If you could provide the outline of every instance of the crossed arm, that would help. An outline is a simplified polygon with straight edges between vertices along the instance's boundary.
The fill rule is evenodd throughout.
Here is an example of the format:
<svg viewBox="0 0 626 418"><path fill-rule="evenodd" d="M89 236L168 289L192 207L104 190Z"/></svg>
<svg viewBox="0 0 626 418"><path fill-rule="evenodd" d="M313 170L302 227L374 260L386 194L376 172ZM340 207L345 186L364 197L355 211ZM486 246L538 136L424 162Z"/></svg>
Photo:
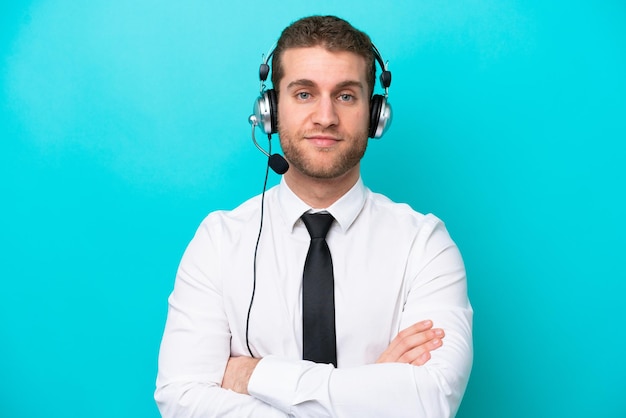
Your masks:
<svg viewBox="0 0 626 418"><path fill-rule="evenodd" d="M445 333L443 329L433 327L432 321L426 320L417 323L401 331L392 341L386 350L381 354L376 363L402 363L421 366L430 360L432 351L442 346ZM221 387L238 393L248 395L248 383L260 359L248 357L231 357L227 364Z"/></svg>

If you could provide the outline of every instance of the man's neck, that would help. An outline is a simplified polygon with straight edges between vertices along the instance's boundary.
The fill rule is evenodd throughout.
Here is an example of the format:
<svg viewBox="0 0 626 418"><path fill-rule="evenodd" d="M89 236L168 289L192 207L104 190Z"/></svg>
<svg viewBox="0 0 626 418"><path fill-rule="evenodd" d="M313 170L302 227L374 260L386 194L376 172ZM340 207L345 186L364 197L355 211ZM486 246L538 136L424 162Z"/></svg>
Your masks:
<svg viewBox="0 0 626 418"><path fill-rule="evenodd" d="M320 179L308 177L294 170L289 170L284 176L284 180L292 191L302 200L314 209L324 209L329 207L350 190L356 183L361 175L358 166L347 173L340 177L331 179Z"/></svg>

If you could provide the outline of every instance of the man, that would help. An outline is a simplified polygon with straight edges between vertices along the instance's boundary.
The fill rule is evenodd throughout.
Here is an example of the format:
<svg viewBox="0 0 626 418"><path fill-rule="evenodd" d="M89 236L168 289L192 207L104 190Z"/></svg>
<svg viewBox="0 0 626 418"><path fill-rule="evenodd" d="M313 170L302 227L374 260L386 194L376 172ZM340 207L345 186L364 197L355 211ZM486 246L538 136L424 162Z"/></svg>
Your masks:
<svg viewBox="0 0 626 418"><path fill-rule="evenodd" d="M168 317L161 347L155 397L163 416L346 417L452 417L457 411L468 380L472 361L472 311L467 295L465 271L460 254L441 221L432 215L423 215L367 189L360 178L360 162L367 146L375 68L374 50L369 37L339 18L314 16L297 21L283 31L272 58L272 80L277 98L278 131L283 152L290 165L280 184L231 211L213 212L204 220L183 256L169 303ZM306 353L309 342L303 341L304 316L303 271L309 245L313 245L303 213L331 213L331 225L325 239L332 258L333 289L329 292L332 308L321 310L320 317L333 310L332 361L312 362Z"/></svg>

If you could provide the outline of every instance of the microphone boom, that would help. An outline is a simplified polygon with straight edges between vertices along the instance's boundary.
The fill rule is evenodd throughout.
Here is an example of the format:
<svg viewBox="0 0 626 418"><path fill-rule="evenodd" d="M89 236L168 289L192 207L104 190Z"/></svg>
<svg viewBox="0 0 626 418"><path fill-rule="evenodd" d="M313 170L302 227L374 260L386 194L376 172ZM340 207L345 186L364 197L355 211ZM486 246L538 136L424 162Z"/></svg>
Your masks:
<svg viewBox="0 0 626 418"><path fill-rule="evenodd" d="M252 126L252 130L251 134L254 145L266 156L268 157L268 164L272 170L276 173L280 175L284 174L289 170L289 165L285 158L279 154L271 154L266 151L260 146L256 140L255 135L255 128L258 123L257 119L255 115L251 115L249 118L249 122ZM268 141L271 141L271 133L268 136Z"/></svg>

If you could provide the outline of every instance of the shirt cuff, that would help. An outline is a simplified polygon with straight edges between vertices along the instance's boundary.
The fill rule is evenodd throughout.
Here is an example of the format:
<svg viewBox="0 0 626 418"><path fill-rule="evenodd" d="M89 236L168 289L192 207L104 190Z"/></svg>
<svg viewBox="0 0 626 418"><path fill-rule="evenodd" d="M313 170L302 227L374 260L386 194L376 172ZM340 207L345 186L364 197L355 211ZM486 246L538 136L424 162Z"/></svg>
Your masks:
<svg viewBox="0 0 626 418"><path fill-rule="evenodd" d="M313 377L319 385L319 380L328 382L328 378L334 369L333 365L323 365L308 361L300 360L290 360L273 356L267 356L260 360L252 374L248 386L248 391L250 395L275 407L288 414L292 412L294 405L302 401L297 391L302 390L309 395L314 395L310 392L314 388L300 387L303 383L306 387L308 379L303 380L303 376Z"/></svg>
<svg viewBox="0 0 626 418"><path fill-rule="evenodd" d="M268 356L261 359L257 364L250 378L248 385L248 391L250 395L271 405L287 413L291 410L291 401L294 395L294 391L301 367L301 361L291 361L278 358L274 356Z"/></svg>

